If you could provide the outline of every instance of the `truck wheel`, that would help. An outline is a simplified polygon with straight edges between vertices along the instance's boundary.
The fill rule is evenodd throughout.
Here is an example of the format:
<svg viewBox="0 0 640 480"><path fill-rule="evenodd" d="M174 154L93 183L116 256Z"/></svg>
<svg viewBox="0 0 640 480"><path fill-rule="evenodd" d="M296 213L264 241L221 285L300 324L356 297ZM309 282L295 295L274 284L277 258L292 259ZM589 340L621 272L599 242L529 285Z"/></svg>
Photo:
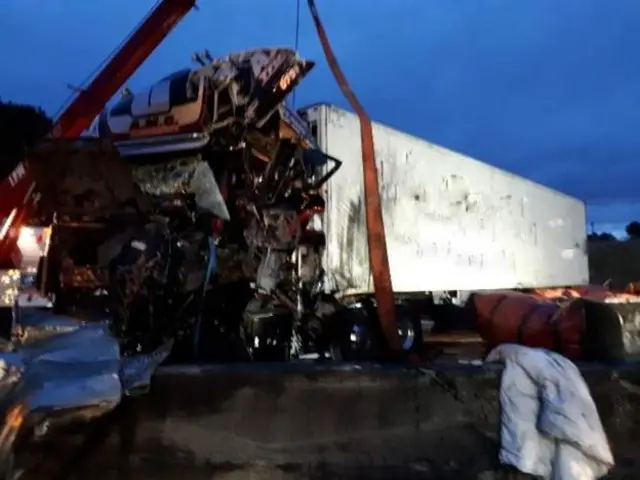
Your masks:
<svg viewBox="0 0 640 480"><path fill-rule="evenodd" d="M400 342L403 352L408 354L413 353L418 353L422 350L423 344L423 338L422 319L423 315L411 308L404 308L404 305L399 305L396 310L398 326L398 333L400 338Z"/></svg>
<svg viewBox="0 0 640 480"><path fill-rule="evenodd" d="M406 352L416 352L420 347L422 343L422 339L421 326L419 322L417 322L410 318L398 318L398 332L400 339L402 350Z"/></svg>
<svg viewBox="0 0 640 480"><path fill-rule="evenodd" d="M333 320L332 348L331 352L334 359L340 361L368 361L392 358L398 358L398 354L390 351L383 334L374 302L365 300L340 310ZM400 359L407 355L420 353L423 348L422 316L416 310L400 303L396 309L401 348Z"/></svg>
<svg viewBox="0 0 640 480"><path fill-rule="evenodd" d="M273 335L260 335L253 338L254 343L251 349L253 362L288 362L290 359L290 343L288 338L283 335L277 333Z"/></svg>
<svg viewBox="0 0 640 480"><path fill-rule="evenodd" d="M369 309L364 305L358 303L339 310L333 316L331 320L331 355L334 360L348 362L371 361L380 359L384 350L382 337L379 325L376 321L376 317L371 315Z"/></svg>
<svg viewBox="0 0 640 480"><path fill-rule="evenodd" d="M258 321L257 324L251 325L252 329L245 333L245 338L251 343L247 345L254 362L288 362L290 358L292 327L291 319L289 314L280 313L263 319Z"/></svg>

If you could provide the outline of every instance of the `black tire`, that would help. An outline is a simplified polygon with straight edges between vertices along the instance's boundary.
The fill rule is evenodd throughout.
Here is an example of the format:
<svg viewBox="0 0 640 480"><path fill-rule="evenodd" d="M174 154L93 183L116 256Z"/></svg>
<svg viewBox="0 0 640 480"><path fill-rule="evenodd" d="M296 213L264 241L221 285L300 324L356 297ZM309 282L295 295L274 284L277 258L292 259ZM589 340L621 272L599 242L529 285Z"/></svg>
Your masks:
<svg viewBox="0 0 640 480"><path fill-rule="evenodd" d="M399 325L398 331L403 349L399 352L393 352L388 345L380 324L375 302L371 299L366 299L360 302L355 303L337 312L332 320L332 347L331 352L334 359L340 361L372 361L392 359L400 360L409 355L422 353L424 343L423 338L422 319L425 315L424 308L418 308L410 303L398 303L396 310L396 318ZM362 340L359 345L354 346L352 335L355 329L359 329Z"/></svg>
<svg viewBox="0 0 640 480"><path fill-rule="evenodd" d="M330 321L331 353L333 359L337 361L352 362L373 361L381 359L385 350L384 341L376 314L372 315L371 308L363 302L359 302L338 310L332 317Z"/></svg>
<svg viewBox="0 0 640 480"><path fill-rule="evenodd" d="M417 308L415 308L410 304L399 304L396 309L396 317L398 324L398 330L402 347L402 352L407 355L412 354L418 354L422 352L424 343L423 338L422 320L426 313Z"/></svg>
<svg viewBox="0 0 640 480"><path fill-rule="evenodd" d="M254 338L258 339L258 347L252 347L252 358L254 362L288 362L290 359L290 334L288 335L284 332L279 330L267 331Z"/></svg>
<svg viewBox="0 0 640 480"><path fill-rule="evenodd" d="M262 320L258 328L245 332L245 336L251 344L247 345L251 353L252 360L256 362L288 362L290 359L290 354L292 330L292 323L290 313L275 314L272 318Z"/></svg>

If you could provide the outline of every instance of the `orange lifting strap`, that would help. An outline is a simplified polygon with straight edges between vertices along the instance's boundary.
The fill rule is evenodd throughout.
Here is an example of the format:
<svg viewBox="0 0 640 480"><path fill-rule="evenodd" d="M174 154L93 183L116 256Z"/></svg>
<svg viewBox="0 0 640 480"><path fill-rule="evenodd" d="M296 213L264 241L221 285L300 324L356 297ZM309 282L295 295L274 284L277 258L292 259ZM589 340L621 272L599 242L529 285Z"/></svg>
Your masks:
<svg viewBox="0 0 640 480"><path fill-rule="evenodd" d="M311 14L328 64L343 94L359 118L360 123L366 219L367 223L369 255L379 319L389 347L392 351L397 352L401 351L401 347L396 318L396 312L394 294L392 286L379 190L378 178L371 121L366 112L351 89L340 67L331 47L317 10L314 0L306 0Z"/></svg>

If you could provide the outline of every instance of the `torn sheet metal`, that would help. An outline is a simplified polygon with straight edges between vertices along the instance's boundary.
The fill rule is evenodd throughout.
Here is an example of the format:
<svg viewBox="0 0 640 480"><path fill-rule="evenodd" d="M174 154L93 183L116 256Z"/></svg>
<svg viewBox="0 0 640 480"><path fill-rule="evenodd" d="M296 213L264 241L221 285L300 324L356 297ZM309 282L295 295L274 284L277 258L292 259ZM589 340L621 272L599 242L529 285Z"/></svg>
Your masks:
<svg viewBox="0 0 640 480"><path fill-rule="evenodd" d="M132 167L133 179L143 192L153 197L165 197L176 198L182 195L193 194L197 206L216 215L224 220L229 220L230 216L225 202L210 166L200 155L190 155L167 162L138 165Z"/></svg>
<svg viewBox="0 0 640 480"><path fill-rule="evenodd" d="M164 163L155 163L139 165L134 166L132 170L134 181L144 193L153 196L175 196L183 194L191 193L189 186L194 176L196 170L201 161L200 155L192 155L183 157Z"/></svg>
<svg viewBox="0 0 640 480"><path fill-rule="evenodd" d="M121 358L119 342L110 332L107 323L86 323L69 317L56 315L48 311L32 309L20 311L16 310L16 323L14 327L14 339L8 351L0 353L0 397L4 410L3 430L0 435L0 465L11 450L11 443L21 428L48 424L49 420L54 417L57 423L79 418L89 420L113 410L120 402L124 394L134 393L148 386L151 376L160 363L168 356L171 345L165 345L152 354ZM18 422L14 417L20 417Z"/></svg>
<svg viewBox="0 0 640 480"><path fill-rule="evenodd" d="M201 68L180 70L164 78L147 89L135 94L125 95L111 108L102 113L98 129L100 138L109 137L124 156L199 149L206 144L219 148L232 149L240 147L248 126L261 129L277 111L282 115L281 121L288 129L302 133L302 138L309 138L297 115L281 105L287 96L312 69L315 63L301 58L296 51L284 48L261 48L229 54L225 57L199 62Z"/></svg>

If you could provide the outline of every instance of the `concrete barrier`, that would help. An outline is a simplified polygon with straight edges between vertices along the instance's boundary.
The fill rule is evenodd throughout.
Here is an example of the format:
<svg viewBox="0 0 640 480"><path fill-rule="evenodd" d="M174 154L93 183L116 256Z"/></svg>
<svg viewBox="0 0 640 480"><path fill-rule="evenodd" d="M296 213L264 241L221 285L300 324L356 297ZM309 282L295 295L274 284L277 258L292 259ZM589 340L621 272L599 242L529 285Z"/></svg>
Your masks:
<svg viewBox="0 0 640 480"><path fill-rule="evenodd" d="M48 480L53 470L68 471L68 478L239 479L401 478L482 479L516 478L499 467L497 457L499 445L499 368L468 368L408 369L364 365L336 368L308 365L279 367L252 365L248 366L166 368L159 373L148 395L125 402L111 417L90 426L52 434L43 443L29 445L18 458L35 466L24 478L46 478L38 470L46 470ZM594 367L584 369L619 464L614 474L640 478L640 383L640 377L631 366L617 369Z"/></svg>

